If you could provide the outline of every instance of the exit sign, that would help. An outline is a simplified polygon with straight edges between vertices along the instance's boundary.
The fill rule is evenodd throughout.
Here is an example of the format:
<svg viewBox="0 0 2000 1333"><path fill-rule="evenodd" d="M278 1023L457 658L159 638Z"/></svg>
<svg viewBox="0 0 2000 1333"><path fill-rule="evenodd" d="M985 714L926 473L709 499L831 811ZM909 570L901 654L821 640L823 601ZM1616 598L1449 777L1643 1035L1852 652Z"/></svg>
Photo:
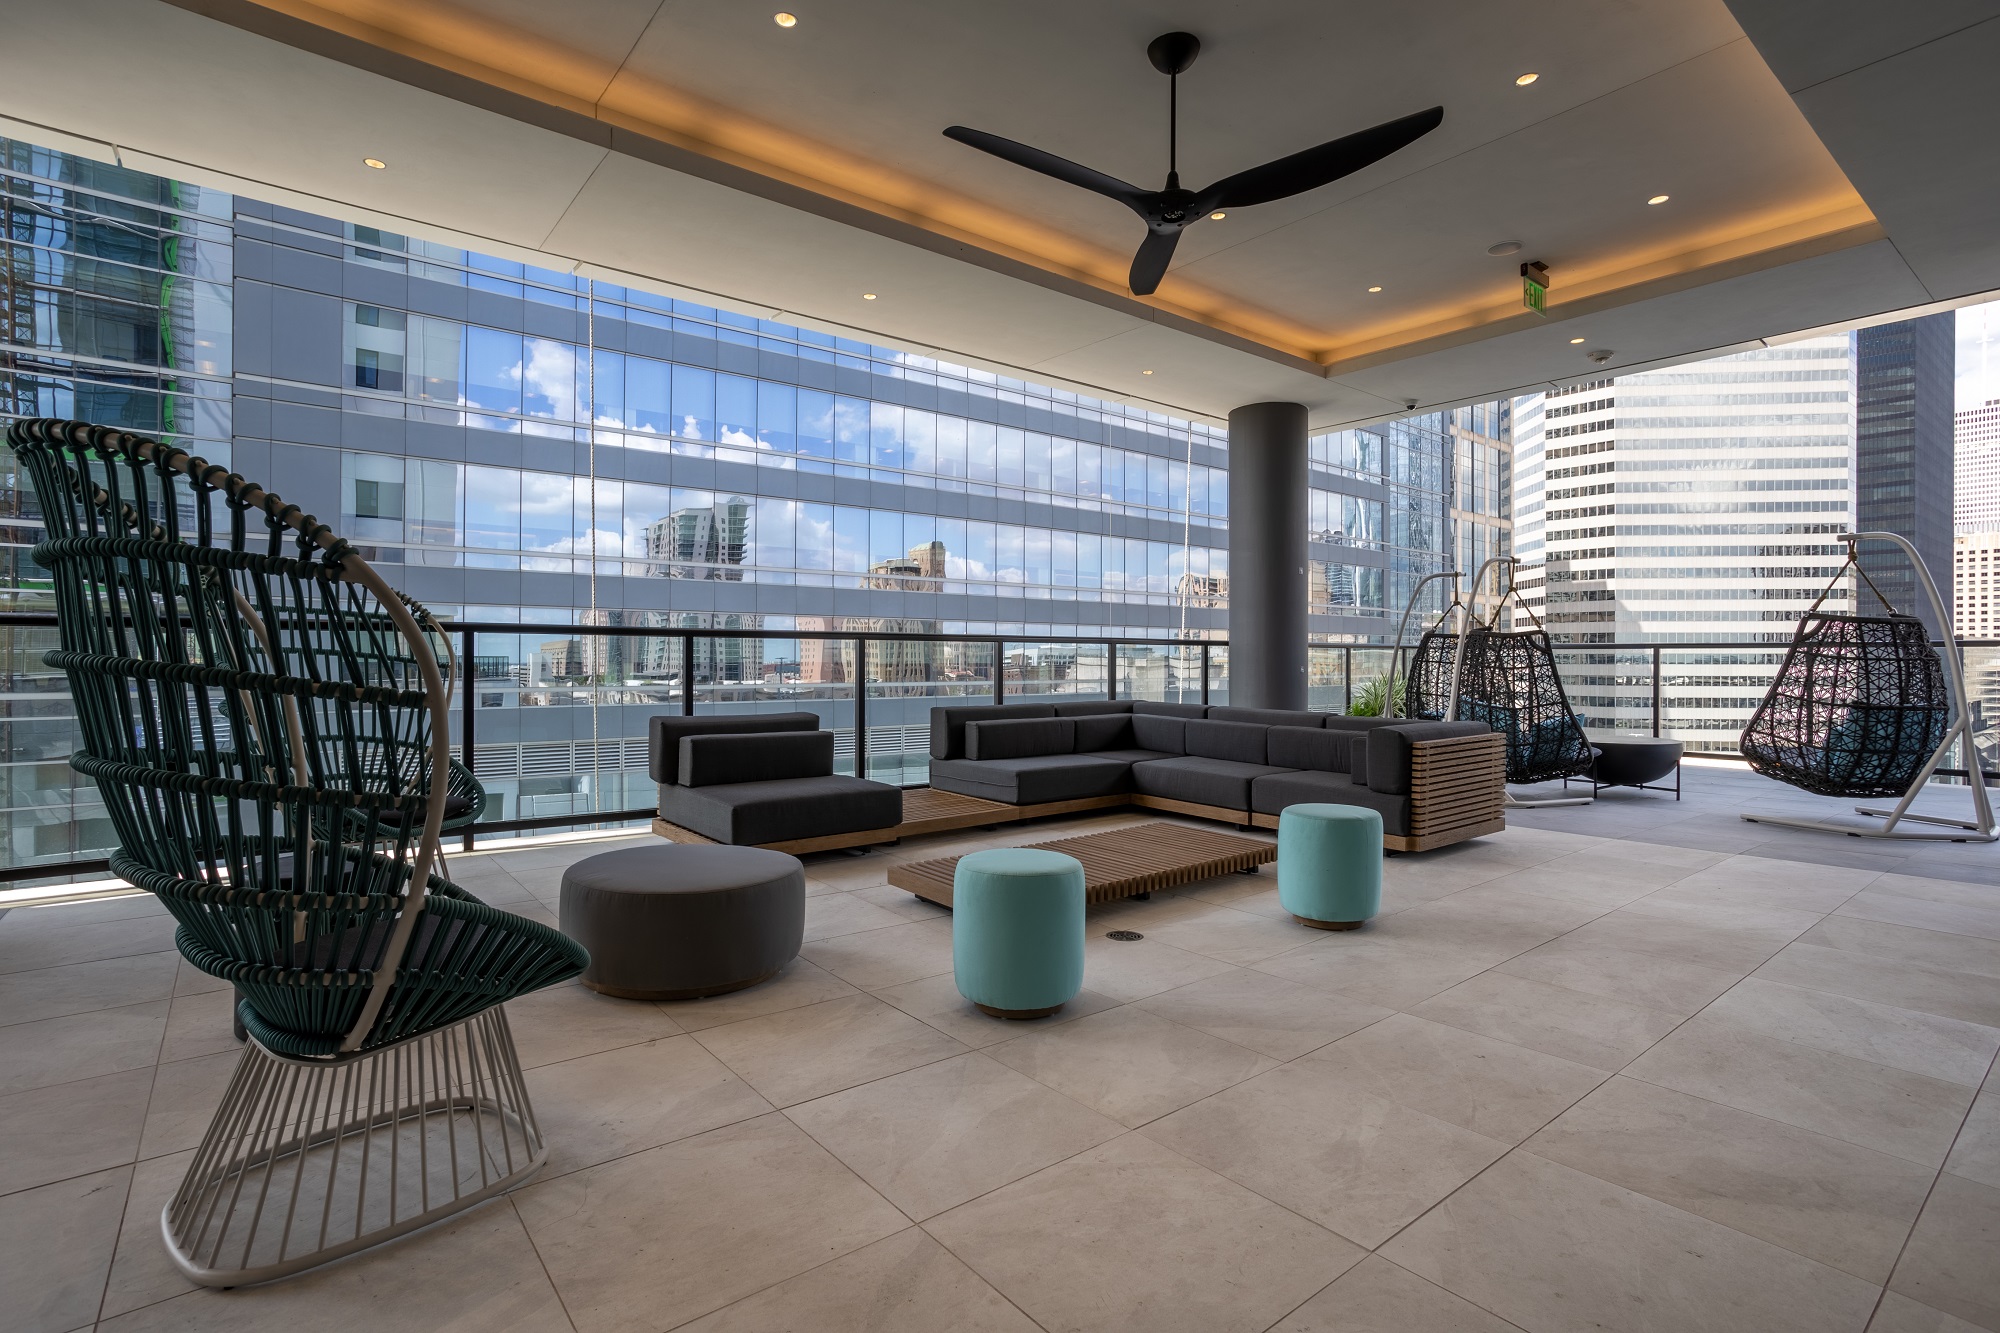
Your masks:
<svg viewBox="0 0 2000 1333"><path fill-rule="evenodd" d="M1523 285L1522 302L1525 308L1538 314L1546 315L1546 299L1550 284L1548 267L1540 262L1522 263L1520 270Z"/></svg>

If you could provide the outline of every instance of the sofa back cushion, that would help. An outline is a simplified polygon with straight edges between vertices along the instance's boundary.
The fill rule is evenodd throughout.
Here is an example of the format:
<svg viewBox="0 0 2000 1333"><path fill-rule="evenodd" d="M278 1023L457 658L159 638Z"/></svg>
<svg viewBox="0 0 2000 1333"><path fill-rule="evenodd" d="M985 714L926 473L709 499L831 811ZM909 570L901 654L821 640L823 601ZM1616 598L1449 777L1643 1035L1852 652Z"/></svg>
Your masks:
<svg viewBox="0 0 2000 1333"><path fill-rule="evenodd" d="M1267 727L1240 721L1191 720L1185 724L1185 742L1187 755L1260 765L1266 762L1267 745L1266 740Z"/></svg>
<svg viewBox="0 0 2000 1333"><path fill-rule="evenodd" d="M1046 718L1056 716L1053 707L1046 704L999 705L936 707L931 710L931 733L930 754L933 759L965 759L965 726L972 721L993 721L1024 718Z"/></svg>
<svg viewBox="0 0 2000 1333"><path fill-rule="evenodd" d="M1209 709L1207 715L1209 720L1256 724L1264 726L1321 727L1324 715L1314 712L1240 707L1216 706Z"/></svg>
<svg viewBox="0 0 2000 1333"><path fill-rule="evenodd" d="M1350 748L1355 738L1351 733L1316 727L1275 726L1268 729L1266 740L1268 764L1280 768L1338 773L1347 773L1350 768Z"/></svg>
<svg viewBox="0 0 2000 1333"><path fill-rule="evenodd" d="M654 782L672 785L677 782L681 738L691 735L816 731L824 724L816 713L801 711L787 713L740 716L689 716L677 714L654 714L649 721L649 772Z"/></svg>
<svg viewBox="0 0 2000 1333"><path fill-rule="evenodd" d="M1161 702L1135 699L1132 704L1132 710L1135 716L1148 715L1186 719L1199 719L1205 717L1208 710L1206 705L1198 704Z"/></svg>
<svg viewBox="0 0 2000 1333"><path fill-rule="evenodd" d="M965 729L965 758L972 760L1014 759L1073 752L1076 724L1072 719L1048 717L1005 720L981 720L970 722Z"/></svg>
<svg viewBox="0 0 2000 1333"><path fill-rule="evenodd" d="M1414 720L1407 718L1387 718L1371 716L1351 716L1343 714L1328 714L1323 717L1322 725L1325 729L1346 731L1351 733L1368 731L1381 726Z"/></svg>
<svg viewBox="0 0 2000 1333"><path fill-rule="evenodd" d="M1107 714L1129 715L1134 708L1131 700L1079 700L1053 704L1055 715L1061 717L1077 717Z"/></svg>
<svg viewBox="0 0 2000 1333"><path fill-rule="evenodd" d="M1188 724L1187 719L1138 711L1137 704L1131 720L1134 739L1138 748L1174 755L1185 755L1185 731Z"/></svg>
<svg viewBox="0 0 2000 1333"><path fill-rule="evenodd" d="M1074 751L1080 753L1137 748L1133 719L1129 714L1113 714L1083 715L1074 718L1075 730Z"/></svg>
<svg viewBox="0 0 2000 1333"><path fill-rule="evenodd" d="M703 787L752 782L832 776L834 759L834 732L824 730L682 736L678 746L678 786Z"/></svg>

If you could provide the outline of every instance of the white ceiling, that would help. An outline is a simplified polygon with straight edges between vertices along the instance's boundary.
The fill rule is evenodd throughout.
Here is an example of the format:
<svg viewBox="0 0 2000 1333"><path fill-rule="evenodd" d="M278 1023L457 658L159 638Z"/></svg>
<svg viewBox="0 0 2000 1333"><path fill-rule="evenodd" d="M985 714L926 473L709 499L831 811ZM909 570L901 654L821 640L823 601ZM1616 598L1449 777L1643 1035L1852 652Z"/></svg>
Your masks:
<svg viewBox="0 0 2000 1333"><path fill-rule="evenodd" d="M1249 0L1231 6L1023 0L999 7L793 0L802 22L787 32L744 0L265 0L68 0L13 9L0 59L0 116L155 169L412 231L616 270L743 304L1212 415L1267 397L1304 401L1320 426L1601 372L1583 353L1610 349L1613 370L2000 287L2000 139L1986 87L2000 40L2000 6L1940 0L1920 22L1884 22L1866 0L1840 0L1849 20L1801 24L1785 0L1643 0L1581 6L1561 0L1426 0L1396 5ZM1204 37L1203 57L1182 81L1182 168L1192 184L1436 103L1446 124L1410 149L1331 187L1193 227L1156 301L1131 299L1119 282L1142 226L1120 207L944 140L941 127L960 122L1026 141L1148 186L1164 175L1166 84L1143 60L1146 40L1179 25ZM1518 310L1516 264L1530 257L1553 266L1557 301L1547 321ZM90 79L48 52L90 51ZM1510 259L1484 253L1509 238L1528 247Z"/></svg>

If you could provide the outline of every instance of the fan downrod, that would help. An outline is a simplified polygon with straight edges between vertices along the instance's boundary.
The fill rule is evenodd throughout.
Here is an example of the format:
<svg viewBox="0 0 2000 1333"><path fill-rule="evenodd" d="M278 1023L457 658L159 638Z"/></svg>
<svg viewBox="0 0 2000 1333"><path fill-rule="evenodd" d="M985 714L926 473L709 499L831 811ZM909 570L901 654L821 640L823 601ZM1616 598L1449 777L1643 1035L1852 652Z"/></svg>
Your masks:
<svg viewBox="0 0 2000 1333"><path fill-rule="evenodd" d="M1195 61L1201 50L1200 40L1191 33L1177 31L1167 33L1155 38L1147 47L1147 58L1159 73L1172 77L1186 71Z"/></svg>

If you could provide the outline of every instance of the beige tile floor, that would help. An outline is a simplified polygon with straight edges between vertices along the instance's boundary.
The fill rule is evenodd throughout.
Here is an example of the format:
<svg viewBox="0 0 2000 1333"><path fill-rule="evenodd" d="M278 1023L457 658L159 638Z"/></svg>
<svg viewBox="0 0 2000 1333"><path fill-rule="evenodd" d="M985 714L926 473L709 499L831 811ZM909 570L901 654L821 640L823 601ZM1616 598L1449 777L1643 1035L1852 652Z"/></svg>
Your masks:
<svg viewBox="0 0 2000 1333"><path fill-rule="evenodd" d="M1123 815L809 860L808 944L772 983L712 1001L645 1005L560 986L510 1006L552 1159L530 1186L411 1239L283 1284L228 1293L190 1290L164 1260L157 1220L236 1060L225 993L177 961L168 918L147 898L7 911L0 919L0 1326L23 1333L100 1329L643 1330L1284 1330L1288 1333L1826 1331L1940 1333L2000 1327L2000 900L1993 846L1778 860L1779 847L1701 846L1700 811L1726 808L1741 786L1691 770L1689 803L1632 795L1437 853L1387 862L1384 915L1356 934L1324 935L1288 921L1267 871L1092 910L1084 994L1057 1018L1015 1025L978 1015L951 984L949 916L885 885L892 861L1113 825ZM456 876L496 905L553 922L563 865L614 844L602 841L453 857Z"/></svg>

